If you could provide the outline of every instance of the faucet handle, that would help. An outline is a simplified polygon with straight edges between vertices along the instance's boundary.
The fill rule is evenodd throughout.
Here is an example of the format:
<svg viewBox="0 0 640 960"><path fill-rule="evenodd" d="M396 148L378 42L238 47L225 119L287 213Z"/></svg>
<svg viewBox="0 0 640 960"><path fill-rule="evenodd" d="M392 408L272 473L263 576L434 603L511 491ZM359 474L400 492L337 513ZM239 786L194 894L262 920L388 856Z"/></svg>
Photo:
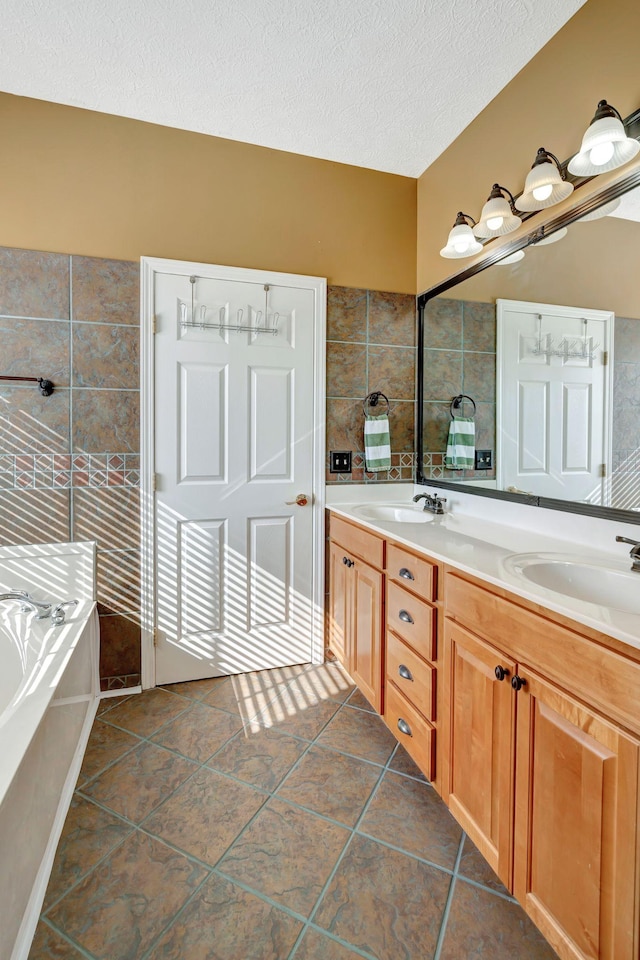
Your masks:
<svg viewBox="0 0 640 960"><path fill-rule="evenodd" d="M65 622L65 607L73 606L77 606L79 602L76 598L68 601L62 602L56 605L52 611L51 618L52 623L57 626Z"/></svg>

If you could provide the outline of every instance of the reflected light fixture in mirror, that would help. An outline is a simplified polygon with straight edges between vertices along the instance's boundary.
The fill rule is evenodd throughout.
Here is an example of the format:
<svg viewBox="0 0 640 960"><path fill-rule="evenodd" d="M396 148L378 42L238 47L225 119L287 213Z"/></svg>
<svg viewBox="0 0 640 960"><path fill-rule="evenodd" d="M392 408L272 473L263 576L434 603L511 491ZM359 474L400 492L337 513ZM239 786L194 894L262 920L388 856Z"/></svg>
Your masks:
<svg viewBox="0 0 640 960"><path fill-rule="evenodd" d="M531 212L548 208L566 199L570 196L574 189L573 185L565 180L562 175L560 163L555 155L540 147L530 171L526 178L523 194L516 201L517 209L524 212Z"/></svg>
<svg viewBox="0 0 640 960"><path fill-rule="evenodd" d="M551 234L542 237L541 239L535 240L534 245L537 246L543 246L555 243L567 236L568 230L565 226Z"/></svg>
<svg viewBox="0 0 640 960"><path fill-rule="evenodd" d="M474 236L481 238L491 238L505 235L514 231L521 225L522 221L515 213L514 198L510 191L496 183L492 188L491 192L482 210L481 217L473 229ZM505 193L509 196L509 200L505 197Z"/></svg>
<svg viewBox="0 0 640 960"><path fill-rule="evenodd" d="M481 251L483 247L476 239L468 221L475 225L475 220L470 216L458 211L454 225L449 234L446 246L439 252L442 257L450 259L459 259L471 256Z"/></svg>
<svg viewBox="0 0 640 960"><path fill-rule="evenodd" d="M586 222L604 218L617 210L621 202L619 197L608 203L579 218L578 222Z"/></svg>
<svg viewBox="0 0 640 960"><path fill-rule="evenodd" d="M518 262L525 258L525 250L518 250L512 254L496 262L496 266L510 265Z"/></svg>
<svg viewBox="0 0 640 960"><path fill-rule="evenodd" d="M569 172L577 176L594 176L613 170L625 164L635 157L640 150L640 142L627 136L622 119L618 111L604 100L598 103L596 112L583 138L580 150L571 160L568 165Z"/></svg>

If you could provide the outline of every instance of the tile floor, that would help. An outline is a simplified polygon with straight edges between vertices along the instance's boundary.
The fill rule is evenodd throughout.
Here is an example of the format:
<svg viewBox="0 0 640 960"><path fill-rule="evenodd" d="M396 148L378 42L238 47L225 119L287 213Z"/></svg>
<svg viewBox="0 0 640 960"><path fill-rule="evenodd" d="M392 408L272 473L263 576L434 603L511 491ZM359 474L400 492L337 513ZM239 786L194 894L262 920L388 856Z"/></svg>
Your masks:
<svg viewBox="0 0 640 960"><path fill-rule="evenodd" d="M57 854L30 959L179 960L478 960L554 960L555 955L479 855L419 771L337 664L326 664L175 685L135 696L102 700Z"/></svg>

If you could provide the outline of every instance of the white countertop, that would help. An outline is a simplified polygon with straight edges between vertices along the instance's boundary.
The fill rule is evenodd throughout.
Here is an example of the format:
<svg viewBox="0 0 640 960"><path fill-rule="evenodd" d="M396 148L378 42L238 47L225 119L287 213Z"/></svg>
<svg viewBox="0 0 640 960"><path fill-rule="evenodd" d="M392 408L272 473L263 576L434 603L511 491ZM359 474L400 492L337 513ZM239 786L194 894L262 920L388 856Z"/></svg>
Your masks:
<svg viewBox="0 0 640 960"><path fill-rule="evenodd" d="M568 555L584 563L603 563L613 569L628 569L630 564L622 561L619 553L608 553L565 539L561 539L527 529L505 525L463 513L449 512L426 523L415 524L366 519L359 515L358 507L370 503L382 503L381 492L361 488L360 499L354 502L354 490L348 493L349 502L327 502L329 510L399 543L424 553L436 560L446 563L524 598L640 649L640 616L566 596L533 583L509 569L509 557L529 553ZM414 505L411 500L412 489L406 487L389 490L389 502L400 503L421 513L421 505ZM340 490L334 490L329 500L339 500ZM640 592L640 574L637 587Z"/></svg>

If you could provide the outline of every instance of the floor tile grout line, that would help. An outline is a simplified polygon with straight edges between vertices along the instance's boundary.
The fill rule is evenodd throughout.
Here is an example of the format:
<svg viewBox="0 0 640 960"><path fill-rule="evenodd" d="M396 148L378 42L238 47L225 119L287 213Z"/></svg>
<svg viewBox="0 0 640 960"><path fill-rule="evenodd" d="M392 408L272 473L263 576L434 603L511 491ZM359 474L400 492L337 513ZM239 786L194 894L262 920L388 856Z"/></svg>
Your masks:
<svg viewBox="0 0 640 960"><path fill-rule="evenodd" d="M433 956L433 960L439 960L444 943L450 910L455 890L459 867L466 836L463 830L459 845L456 860L454 865L454 869L441 919L440 928Z"/></svg>
<svg viewBox="0 0 640 960"><path fill-rule="evenodd" d="M364 950L360 947L348 941L334 933L326 930L320 927L316 924L312 922L308 922L306 926L305 934L310 930L317 933L330 940L336 942L347 949L366 960L379 960L374 955ZM293 955L289 959L293 960Z"/></svg>
<svg viewBox="0 0 640 960"><path fill-rule="evenodd" d="M140 960L144 960L148 957L171 927L179 918L187 908L193 899L201 890L208 880L210 880L212 874L209 869L200 882L187 898L180 908L162 928L158 934L154 937L149 946L140 957Z"/></svg>
<svg viewBox="0 0 640 960"><path fill-rule="evenodd" d="M440 871L450 876L454 876L454 868L445 866L427 858L401 847L395 845L387 841L359 829L356 830L357 835L365 839L370 840L388 849L408 857L413 860L429 867Z"/></svg>
<svg viewBox="0 0 640 960"><path fill-rule="evenodd" d="M45 916L41 916L39 922L43 923L70 945L78 953L87 960L97 960L94 954L93 954L75 940L67 933L63 929L59 927Z"/></svg>

